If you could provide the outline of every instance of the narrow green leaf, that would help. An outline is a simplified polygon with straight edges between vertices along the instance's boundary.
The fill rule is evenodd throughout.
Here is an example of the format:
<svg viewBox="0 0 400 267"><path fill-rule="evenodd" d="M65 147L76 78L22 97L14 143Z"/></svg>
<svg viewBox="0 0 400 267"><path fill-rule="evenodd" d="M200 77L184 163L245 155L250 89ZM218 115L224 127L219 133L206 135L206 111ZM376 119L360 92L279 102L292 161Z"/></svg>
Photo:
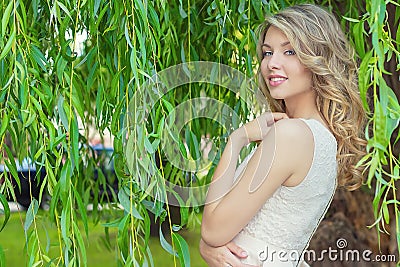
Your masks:
<svg viewBox="0 0 400 267"><path fill-rule="evenodd" d="M127 22L125 22L125 27L123 28L125 28L124 32L125 38L127 42L127 44L128 44L130 48L134 48L131 42L131 38L130 38L128 29Z"/></svg>
<svg viewBox="0 0 400 267"><path fill-rule="evenodd" d="M174 106L167 100L163 98L161 98L162 101L164 105L167 110L168 114L169 113L174 110Z"/></svg>
<svg viewBox="0 0 400 267"><path fill-rule="evenodd" d="M64 59L64 58L60 56L57 60L57 66L56 68L57 76L60 81L62 81L64 76L63 75L66 67L68 63L69 62Z"/></svg>
<svg viewBox="0 0 400 267"><path fill-rule="evenodd" d="M67 194L70 187L70 182L72 174L70 173L72 172L71 165L71 160L67 159L61 170L60 178L59 182L60 186L61 200L65 203L67 200L68 199Z"/></svg>
<svg viewBox="0 0 400 267"><path fill-rule="evenodd" d="M33 15L33 19L36 23L36 21L38 14L38 1L40 0L32 0L31 7L32 5Z"/></svg>
<svg viewBox="0 0 400 267"><path fill-rule="evenodd" d="M178 254L175 252L174 251L172 247L166 240L164 237L161 227L160 225L159 230L159 235L160 243L163 249L169 253L169 254L177 256Z"/></svg>
<svg viewBox="0 0 400 267"><path fill-rule="evenodd" d="M77 169L75 170L79 173L80 172L79 167L79 145L80 147L79 140L79 132L77 120L75 114L71 114L71 115L70 134L72 158L71 158L73 165L72 164L72 169Z"/></svg>
<svg viewBox="0 0 400 267"><path fill-rule="evenodd" d="M146 135L144 138L144 145L146 149L150 154L154 154L155 152L155 151L151 143L147 137Z"/></svg>
<svg viewBox="0 0 400 267"><path fill-rule="evenodd" d="M100 5L102 1L100 0L96 0L94 1L93 12L93 16L96 16L99 9Z"/></svg>
<svg viewBox="0 0 400 267"><path fill-rule="evenodd" d="M41 51L34 45L31 45L30 49L31 48L30 53L34 60L40 67L44 72L47 72L46 66L48 63L45 57Z"/></svg>
<svg viewBox="0 0 400 267"><path fill-rule="evenodd" d="M140 15L140 19L145 23L146 26L147 24L148 17L147 10L144 5L142 1L138 0L135 0L135 6L137 10L138 10Z"/></svg>
<svg viewBox="0 0 400 267"><path fill-rule="evenodd" d="M67 7L61 2L60 1L56 1L56 3L67 15L72 21L73 19Z"/></svg>
<svg viewBox="0 0 400 267"><path fill-rule="evenodd" d="M81 217L82 223L83 223L86 236L88 239L88 223L87 212L86 208L83 203L82 199L80 195L74 186L72 187L74 194L74 198L75 196L76 201Z"/></svg>
<svg viewBox="0 0 400 267"><path fill-rule="evenodd" d="M386 200L385 202L382 203L382 206L383 216L386 224L389 224L390 218L389 212Z"/></svg>
<svg viewBox="0 0 400 267"><path fill-rule="evenodd" d="M6 259L5 254L1 245L0 246L0 267L6 267L5 260Z"/></svg>
<svg viewBox="0 0 400 267"><path fill-rule="evenodd" d="M5 160L5 164L7 168L7 169L11 174L17 183L19 191L20 189L21 191L21 186L20 179L18 175L18 173L14 158L9 158L6 162ZM6 154L8 155L12 155L11 152L9 153ZM5 145L6 151L9 150Z"/></svg>
<svg viewBox="0 0 400 267"><path fill-rule="evenodd" d="M2 204L4 215L4 220L0 228L0 233L3 230L8 221L10 217L10 210L7 199L6 199L4 195L0 193L0 203Z"/></svg>
<svg viewBox="0 0 400 267"><path fill-rule="evenodd" d="M396 233L398 248L400 248L400 220L398 219L395 221L397 222L396 227ZM395 216L398 218L400 218L400 211L398 210L397 209Z"/></svg>
<svg viewBox="0 0 400 267"><path fill-rule="evenodd" d="M64 204L63 211L62 209L61 216L61 222L60 220L61 228L61 235L63 239L67 246L68 247L70 247L71 244L70 243L69 237L70 233L71 221L70 214L71 216L70 198L67 198L66 202Z"/></svg>
<svg viewBox="0 0 400 267"><path fill-rule="evenodd" d="M356 23L357 23L360 21L357 19L344 16L341 17L348 21Z"/></svg>
<svg viewBox="0 0 400 267"><path fill-rule="evenodd" d="M5 112L2 117L0 131L0 139L1 139L5 132L8 126L9 122L9 116L7 112Z"/></svg>
<svg viewBox="0 0 400 267"><path fill-rule="evenodd" d="M87 266L87 256L85 244L83 240L82 236L80 232L80 230L77 225L75 221L73 221L74 235L77 241L78 245L78 247L81 253L80 254L82 258L83 262L83 266Z"/></svg>
<svg viewBox="0 0 400 267"><path fill-rule="evenodd" d="M70 38L70 40L66 40L65 37L67 32L67 28L71 18L69 17L71 16L67 16L61 23L60 27L60 31L58 35L61 48L61 54L64 59L69 62L71 62L75 61L77 57L76 53L72 55L71 51L70 46L69 46L72 41Z"/></svg>
<svg viewBox="0 0 400 267"><path fill-rule="evenodd" d="M123 189L120 189L118 193L118 199L120 203L124 209L127 213L131 213L132 215L133 216L138 219L143 220L143 218L138 211L135 206L134 199L132 199L127 195Z"/></svg>
<svg viewBox="0 0 400 267"><path fill-rule="evenodd" d="M121 252L127 252L128 250L125 240L127 236L129 231L127 230L129 229L130 215L128 214L126 214L121 220L118 226L118 241L117 239L119 250L120 248Z"/></svg>
<svg viewBox="0 0 400 267"><path fill-rule="evenodd" d="M114 227L118 227L118 226L120 223L122 219L123 218L120 218L113 221L104 223L101 225L105 227L105 228Z"/></svg>
<svg viewBox="0 0 400 267"><path fill-rule="evenodd" d="M181 3L179 6L179 11L181 18L185 19L185 18L189 17L188 16L185 10L183 8Z"/></svg>
<svg viewBox="0 0 400 267"><path fill-rule="evenodd" d="M174 232L172 232L172 238L176 248L177 248L178 257L180 261L180 265L183 267L190 267L190 254L188 245L184 238L180 235Z"/></svg>
<svg viewBox="0 0 400 267"><path fill-rule="evenodd" d="M64 109L64 98L61 94L58 98L57 104L58 112L61 121L63 126L65 127L66 131L69 131L69 125L68 121L69 121L67 117L66 113Z"/></svg>
<svg viewBox="0 0 400 267"><path fill-rule="evenodd" d="M11 49L13 43L14 43L16 35L16 33L15 29L14 29L7 42L0 55L0 60L2 60L8 53Z"/></svg>
<svg viewBox="0 0 400 267"><path fill-rule="evenodd" d="M24 225L24 230L26 234L29 228L33 222L35 216L36 216L38 209L39 205L37 200L33 198L26 213L26 217Z"/></svg>
<svg viewBox="0 0 400 267"><path fill-rule="evenodd" d="M4 39L7 26L11 13L13 6L14 1L9 1L8 5L4 12L2 16L2 39L3 37Z"/></svg>

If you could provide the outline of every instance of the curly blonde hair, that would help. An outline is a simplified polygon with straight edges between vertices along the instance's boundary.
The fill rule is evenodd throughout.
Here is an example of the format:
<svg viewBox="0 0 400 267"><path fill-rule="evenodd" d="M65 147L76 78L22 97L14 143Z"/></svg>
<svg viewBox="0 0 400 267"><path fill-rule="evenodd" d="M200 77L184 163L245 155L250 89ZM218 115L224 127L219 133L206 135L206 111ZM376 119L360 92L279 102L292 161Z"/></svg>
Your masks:
<svg viewBox="0 0 400 267"><path fill-rule="evenodd" d="M338 163L338 184L350 190L356 189L362 185L363 179L362 169L355 166L365 152L366 141L363 137L366 120L366 116L359 96L357 76L357 67L354 50L350 45L337 20L332 14L319 7L309 4L302 4L287 8L276 14L267 18L260 28L260 36L257 48L257 54L260 63L263 57L261 47L264 42L265 34L270 26L274 26L281 30L287 37L302 64L312 72L312 83L317 96L316 100L319 111L328 124L338 143L337 159ZM285 112L285 107L283 100L273 100L259 69L258 75L261 89L269 101L272 111Z"/></svg>

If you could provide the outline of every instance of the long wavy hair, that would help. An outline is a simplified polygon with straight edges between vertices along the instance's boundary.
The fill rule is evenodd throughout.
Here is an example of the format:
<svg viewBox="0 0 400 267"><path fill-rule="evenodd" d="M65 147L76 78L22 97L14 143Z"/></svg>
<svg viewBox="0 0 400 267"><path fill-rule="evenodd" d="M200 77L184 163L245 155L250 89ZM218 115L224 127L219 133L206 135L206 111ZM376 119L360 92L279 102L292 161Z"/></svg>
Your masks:
<svg viewBox="0 0 400 267"><path fill-rule="evenodd" d="M366 120L366 116L359 96L357 74L357 65L355 59L355 52L349 43L338 22L332 14L319 7L309 4L302 4L287 8L276 14L267 18L259 28L260 34L257 50L258 59L261 64L262 57L262 46L266 32L270 26L274 26L281 30L287 37L302 64L312 72L312 84L317 96L316 101L319 111L328 124L338 143L337 157L338 165L338 184L350 190L356 189L362 185L363 179L362 169L355 166L365 152L366 141L363 137ZM285 105L283 100L276 100L272 98L259 69L258 73L260 87L270 104L272 111L285 112Z"/></svg>

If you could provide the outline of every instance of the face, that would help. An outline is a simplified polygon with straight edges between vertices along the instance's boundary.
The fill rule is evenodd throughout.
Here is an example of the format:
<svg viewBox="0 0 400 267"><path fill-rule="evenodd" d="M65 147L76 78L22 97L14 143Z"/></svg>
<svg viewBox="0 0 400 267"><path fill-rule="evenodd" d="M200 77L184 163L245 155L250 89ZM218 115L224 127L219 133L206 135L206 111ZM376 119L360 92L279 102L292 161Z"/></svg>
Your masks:
<svg viewBox="0 0 400 267"><path fill-rule="evenodd" d="M276 99L281 99L288 100L292 98L308 96L313 93L311 80L312 74L310 70L306 69L299 60L296 54L284 33L274 26L270 26L266 33L262 47L263 57L261 64L261 73L272 97Z"/></svg>

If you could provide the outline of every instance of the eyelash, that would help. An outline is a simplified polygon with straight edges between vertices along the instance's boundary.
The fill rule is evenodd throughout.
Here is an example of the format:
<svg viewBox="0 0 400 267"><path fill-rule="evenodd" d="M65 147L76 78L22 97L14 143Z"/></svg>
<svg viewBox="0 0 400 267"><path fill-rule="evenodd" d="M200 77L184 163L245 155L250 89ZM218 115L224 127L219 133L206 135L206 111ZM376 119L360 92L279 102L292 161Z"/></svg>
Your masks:
<svg viewBox="0 0 400 267"><path fill-rule="evenodd" d="M297 53L293 50L287 50L283 52L285 53L283 54L288 55L294 55ZM271 56L272 55L272 51L266 51L262 53L263 57L263 58L267 56Z"/></svg>

